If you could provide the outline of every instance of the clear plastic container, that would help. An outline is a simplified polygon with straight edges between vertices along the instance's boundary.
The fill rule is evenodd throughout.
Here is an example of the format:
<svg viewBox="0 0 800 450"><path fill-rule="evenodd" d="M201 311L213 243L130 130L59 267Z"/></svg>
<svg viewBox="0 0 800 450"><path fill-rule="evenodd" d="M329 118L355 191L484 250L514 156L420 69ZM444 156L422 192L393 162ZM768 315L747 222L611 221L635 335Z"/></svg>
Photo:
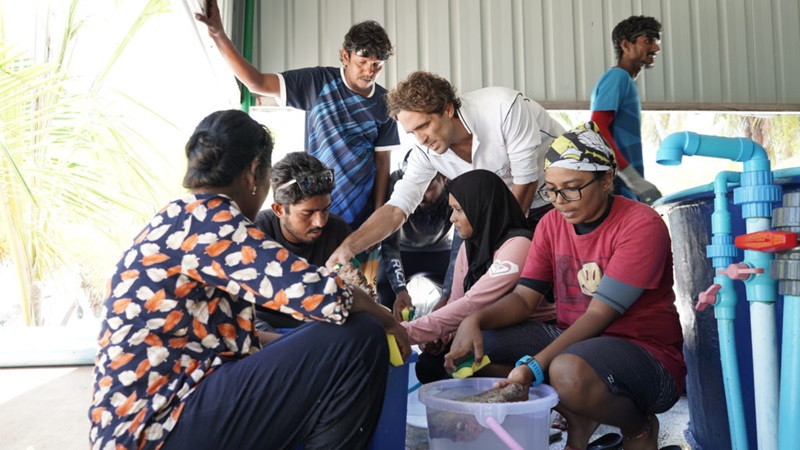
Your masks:
<svg viewBox="0 0 800 450"><path fill-rule="evenodd" d="M464 449L484 450L491 449L505 449L510 448L487 423L487 418L492 418L518 443L525 449L546 450L549 444L549 423L550 411L558 403L558 397L554 389L548 385L541 385L530 389L529 401L505 403L473 403L453 400L487 391L499 378L468 378L442 380L424 385L419 391L419 399L426 407L429 445L431 450Z"/></svg>

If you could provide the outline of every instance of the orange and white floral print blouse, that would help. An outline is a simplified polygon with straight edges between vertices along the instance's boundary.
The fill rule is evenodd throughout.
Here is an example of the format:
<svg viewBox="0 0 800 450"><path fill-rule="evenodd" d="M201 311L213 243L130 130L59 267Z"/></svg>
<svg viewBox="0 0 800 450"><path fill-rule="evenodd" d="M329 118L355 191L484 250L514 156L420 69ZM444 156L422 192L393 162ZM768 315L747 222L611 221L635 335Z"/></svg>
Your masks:
<svg viewBox="0 0 800 450"><path fill-rule="evenodd" d="M110 293L103 305L104 320L99 336L100 348L95 361L93 398L89 411L91 423L90 440L94 449L123 448L159 448L178 419L185 400L203 379L221 365L247 356L261 348L254 332L254 303L285 312L302 319L344 323L352 303L351 291L325 268L315 268L269 239L246 218L230 198L217 194L188 194L168 205L153 218L122 256L110 281Z"/></svg>

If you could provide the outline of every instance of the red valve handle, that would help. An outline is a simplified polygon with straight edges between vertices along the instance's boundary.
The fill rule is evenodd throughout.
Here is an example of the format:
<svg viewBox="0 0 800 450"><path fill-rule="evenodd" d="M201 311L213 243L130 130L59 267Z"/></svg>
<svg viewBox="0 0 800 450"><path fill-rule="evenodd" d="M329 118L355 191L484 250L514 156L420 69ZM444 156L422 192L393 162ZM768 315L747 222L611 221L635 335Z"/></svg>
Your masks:
<svg viewBox="0 0 800 450"><path fill-rule="evenodd" d="M798 236L796 232L779 231L771 230L769 231L761 231L738 236L734 239L734 245L738 248L746 250L754 250L769 253L775 253L789 250L798 246Z"/></svg>

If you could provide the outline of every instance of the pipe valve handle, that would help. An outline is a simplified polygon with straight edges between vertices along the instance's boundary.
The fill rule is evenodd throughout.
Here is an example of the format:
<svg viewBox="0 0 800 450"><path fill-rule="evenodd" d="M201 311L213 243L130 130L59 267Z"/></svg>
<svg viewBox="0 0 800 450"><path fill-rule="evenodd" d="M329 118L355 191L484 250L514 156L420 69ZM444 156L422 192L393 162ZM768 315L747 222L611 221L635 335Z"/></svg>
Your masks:
<svg viewBox="0 0 800 450"><path fill-rule="evenodd" d="M758 274L764 274L764 268L752 268L748 265L744 263L737 263L729 265L727 269L718 271L718 274L723 275L727 275L730 279L735 280L740 280L740 281L748 279L751 275Z"/></svg>
<svg viewBox="0 0 800 450"><path fill-rule="evenodd" d="M699 293L698 298L698 302L695 307L697 311L703 311L709 306L713 306L716 302L716 298L722 286L718 284L712 284L706 291Z"/></svg>
<svg viewBox="0 0 800 450"><path fill-rule="evenodd" d="M798 236L796 232L784 231L767 230L741 235L736 237L734 243L737 248L748 250L753 250L768 253L777 253L787 251L798 246Z"/></svg>

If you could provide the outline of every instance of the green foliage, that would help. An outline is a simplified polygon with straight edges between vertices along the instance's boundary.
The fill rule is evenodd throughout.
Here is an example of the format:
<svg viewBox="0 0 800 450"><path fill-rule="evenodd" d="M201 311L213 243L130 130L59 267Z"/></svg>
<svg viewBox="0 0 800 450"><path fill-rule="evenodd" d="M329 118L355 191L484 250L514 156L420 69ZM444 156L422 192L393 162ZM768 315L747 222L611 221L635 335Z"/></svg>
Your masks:
<svg viewBox="0 0 800 450"><path fill-rule="evenodd" d="M32 286L64 266L77 266L82 277L94 278L110 269L105 259L92 258L86 247L100 244L102 240L123 241L129 239L129 230L119 224L143 222L151 212L152 206L167 190L148 168L155 164L166 164L143 137L110 112L119 101L128 102L130 108L138 108L135 103L100 88L104 79L135 34L149 17L167 10L170 0L149 0L100 71L89 89L81 89L71 73L70 61L84 22L76 20L79 0L72 0L64 23L54 23L49 3L44 15L47 22L45 61L34 61L0 40L0 188L3 194L0 204L0 259L10 259L17 271L21 286L23 310L27 324L40 323Z"/></svg>
<svg viewBox="0 0 800 450"><path fill-rule="evenodd" d="M800 153L800 115L778 115L771 118L771 132L772 144L770 149L773 160L777 161L788 158L797 157Z"/></svg>

